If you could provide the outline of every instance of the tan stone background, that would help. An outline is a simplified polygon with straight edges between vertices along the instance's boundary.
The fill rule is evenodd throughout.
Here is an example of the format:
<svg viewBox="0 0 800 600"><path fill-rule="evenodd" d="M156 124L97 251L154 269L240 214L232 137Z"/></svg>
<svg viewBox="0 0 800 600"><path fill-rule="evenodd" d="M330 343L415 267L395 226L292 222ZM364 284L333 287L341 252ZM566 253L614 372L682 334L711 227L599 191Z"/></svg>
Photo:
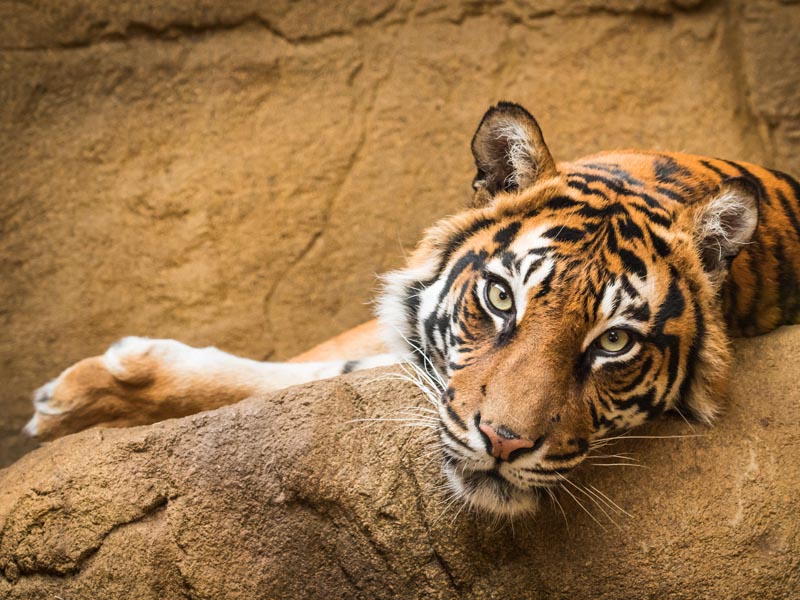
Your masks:
<svg viewBox="0 0 800 600"><path fill-rule="evenodd" d="M174 337L196 345L211 344L252 357L283 358L368 318L375 274L398 265L426 225L465 204L472 172L467 142L487 105L502 98L522 102L538 116L554 154L563 159L606 148L635 146L681 150L751 160L800 175L800 3L788 0L544 0L539 2L444 0L218 1L0 0L0 467L32 447L16 434L30 415L28 393L77 359L102 352L109 343L125 334Z"/></svg>

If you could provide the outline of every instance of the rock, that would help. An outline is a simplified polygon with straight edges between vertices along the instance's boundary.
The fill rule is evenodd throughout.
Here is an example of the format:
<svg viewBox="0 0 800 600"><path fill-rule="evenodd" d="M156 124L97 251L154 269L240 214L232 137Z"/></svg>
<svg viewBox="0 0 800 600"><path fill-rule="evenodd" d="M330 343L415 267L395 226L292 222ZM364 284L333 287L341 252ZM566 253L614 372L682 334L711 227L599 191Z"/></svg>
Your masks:
<svg viewBox="0 0 800 600"><path fill-rule="evenodd" d="M800 170L800 156L797 151L800 140L800 73L795 69L784 69L783 65L800 63L800 6L786 2L759 0L742 4L742 36L741 41L744 80L751 110L764 134L774 148L774 161L784 169L796 173Z"/></svg>
<svg viewBox="0 0 800 600"><path fill-rule="evenodd" d="M663 421L617 441L606 454L633 453L641 467L586 466L535 517L509 525L470 513L444 497L430 430L359 420L386 417L425 402L414 388L372 371L295 388L207 413L128 430L91 430L64 438L30 453L0 475L0 598L155 598L573 598L789 598L800 587L800 496L800 393L795 376L800 369L800 327L791 327L763 337L738 341L729 408L714 429L676 419ZM628 462L611 457L605 463Z"/></svg>

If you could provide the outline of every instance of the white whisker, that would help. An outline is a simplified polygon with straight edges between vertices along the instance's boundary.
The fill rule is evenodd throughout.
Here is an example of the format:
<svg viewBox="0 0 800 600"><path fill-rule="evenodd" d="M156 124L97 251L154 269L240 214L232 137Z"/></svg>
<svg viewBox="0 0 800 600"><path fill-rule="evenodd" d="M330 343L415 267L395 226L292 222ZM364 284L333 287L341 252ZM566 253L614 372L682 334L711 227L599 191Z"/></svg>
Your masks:
<svg viewBox="0 0 800 600"><path fill-rule="evenodd" d="M567 530L569 533L569 525L567 517L562 505L558 500L555 494L551 488L545 488L547 493L555 507L557 505L564 519Z"/></svg>
<svg viewBox="0 0 800 600"><path fill-rule="evenodd" d="M696 434L674 435L655 435L651 436L643 435L632 435L622 434L618 436L608 438L604 438L595 442L590 442L592 446L605 442L624 439L676 439L689 438L708 437L708 434Z"/></svg>
<svg viewBox="0 0 800 600"><path fill-rule="evenodd" d="M623 509L616 503L612 500L604 493L591 484L588 484L588 487L592 489L596 493L606 500L606 502L613 506L619 511L629 517L633 519L633 515L632 515Z"/></svg>
<svg viewBox="0 0 800 600"><path fill-rule="evenodd" d="M619 529L622 530L621 526L617 523L598 501L587 491L580 486L566 478L562 477L563 481L568 484L571 485L574 489L583 494L600 510L611 523Z"/></svg>
<svg viewBox="0 0 800 600"><path fill-rule="evenodd" d="M571 496L576 503L595 523L603 529L603 531L607 531L606 527L585 507L569 489L562 484L560 489L564 490L567 494ZM566 478L563 479L566 481Z"/></svg>
<svg viewBox="0 0 800 600"><path fill-rule="evenodd" d="M623 454L605 455L590 455L586 457L586 460L595 459L610 459L615 458L621 460L631 461L634 462L638 462L637 458L627 456Z"/></svg>

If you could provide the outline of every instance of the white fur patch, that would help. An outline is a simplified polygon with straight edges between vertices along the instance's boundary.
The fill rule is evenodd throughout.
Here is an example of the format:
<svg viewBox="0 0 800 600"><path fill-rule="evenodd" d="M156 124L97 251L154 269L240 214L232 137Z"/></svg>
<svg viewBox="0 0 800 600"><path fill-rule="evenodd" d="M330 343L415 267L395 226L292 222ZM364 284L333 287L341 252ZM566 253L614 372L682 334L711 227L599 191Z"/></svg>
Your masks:
<svg viewBox="0 0 800 600"><path fill-rule="evenodd" d="M544 249L552 246L552 239L543 237L544 232L552 228L552 223L548 222L540 225L518 236L509 247L509 251L518 256L524 256L530 251L536 249Z"/></svg>
<svg viewBox="0 0 800 600"><path fill-rule="evenodd" d="M698 234L701 239L714 239L719 245L721 259L725 249L734 249L738 246L748 243L757 225L757 213L752 210L750 201L744 201L739 194L732 192L727 192L714 199L707 205L698 228ZM733 227L728 220L733 221L737 226Z"/></svg>
<svg viewBox="0 0 800 600"><path fill-rule="evenodd" d="M504 139L507 145L505 160L513 167L505 183L509 183L518 188L524 188L536 180L538 169L538 152L530 142L528 131L518 121L509 121L497 126L494 132L496 137Z"/></svg>
<svg viewBox="0 0 800 600"><path fill-rule="evenodd" d="M24 427L22 431L25 435L32 437L38 436L39 424L39 413L35 412L33 416Z"/></svg>
<svg viewBox="0 0 800 600"><path fill-rule="evenodd" d="M417 329L410 329L418 324L409 324L406 303L408 288L418 282L430 280L438 269L439 259L438 255L430 258L424 265L419 267L402 269L388 273L383 278L383 289L378 300L377 313L382 339L391 353L408 361L413 361L414 350L409 343L409 338L421 336ZM422 321L422 315L431 314L423 311L422 303L426 303L425 310L432 311L436 309L434 299L444 283L440 283L439 288L432 292L428 289L420 290L420 317L418 321Z"/></svg>

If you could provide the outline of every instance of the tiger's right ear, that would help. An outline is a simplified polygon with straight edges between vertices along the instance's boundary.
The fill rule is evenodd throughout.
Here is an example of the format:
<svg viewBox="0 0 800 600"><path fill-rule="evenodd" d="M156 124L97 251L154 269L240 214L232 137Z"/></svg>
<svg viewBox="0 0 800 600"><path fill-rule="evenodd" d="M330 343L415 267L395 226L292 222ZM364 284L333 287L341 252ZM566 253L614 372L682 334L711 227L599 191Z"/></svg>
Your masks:
<svg viewBox="0 0 800 600"><path fill-rule="evenodd" d="M750 179L743 177L734 177L723 180L718 189L708 202L698 207L694 215L694 235L703 267L715 287L720 288L731 263L745 245L751 242L757 228L758 218L759 190Z"/></svg>
<svg viewBox="0 0 800 600"><path fill-rule="evenodd" d="M473 181L473 188L475 192L475 204L485 204L497 193L501 191L507 192L525 189L540 179L554 176L557 172L555 163L546 145L540 128L533 116L520 105L501 101L486 112L472 140L471 147L477 169L477 173Z"/></svg>

